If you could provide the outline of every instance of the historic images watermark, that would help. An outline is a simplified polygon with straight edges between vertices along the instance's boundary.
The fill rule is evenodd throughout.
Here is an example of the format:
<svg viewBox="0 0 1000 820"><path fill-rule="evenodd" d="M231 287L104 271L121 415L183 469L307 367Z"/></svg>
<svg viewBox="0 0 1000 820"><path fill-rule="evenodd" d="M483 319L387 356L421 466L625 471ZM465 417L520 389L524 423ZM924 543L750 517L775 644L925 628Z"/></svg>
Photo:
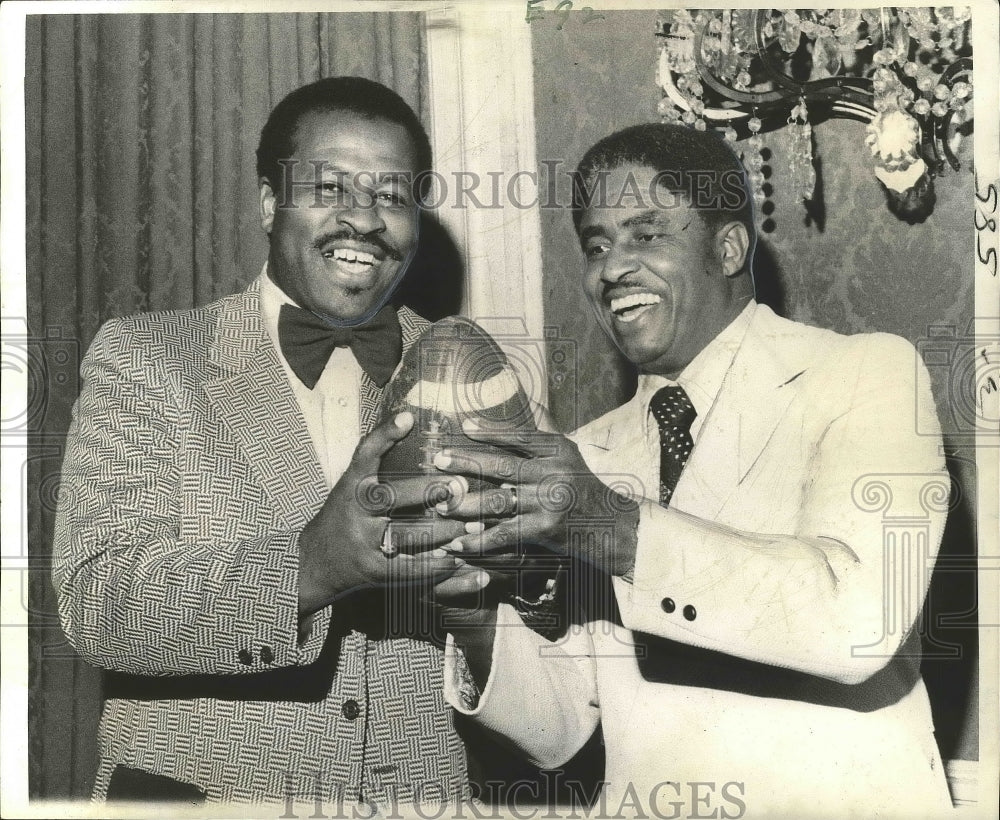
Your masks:
<svg viewBox="0 0 1000 820"><path fill-rule="evenodd" d="M541 784L536 780L488 781L472 795L446 794L435 784L414 787L414 800L401 805L392 786L384 789L384 796L378 799L347 792L340 785L316 782L300 790L294 788L292 776L288 778L281 820L301 818L327 818L331 820L401 820L415 816L425 820L497 820L508 817L524 820L559 818L573 820L638 818L645 820L738 820L753 806L743 780L681 782L665 780L640 789L631 781L622 784L614 797L610 797L605 782L587 783L565 778L562 769L544 771L546 790L552 793L561 787L569 797L563 805L546 805L541 802Z"/></svg>
<svg viewBox="0 0 1000 820"><path fill-rule="evenodd" d="M0 358L6 386L19 381L26 385L23 393L5 389L3 417L0 421L0 435L5 459L17 459L21 464L20 500L28 514L13 525L8 518L22 506L12 502L4 504L3 555L6 570L19 570L20 607L35 626L58 626L58 614L42 607L28 594L32 574L51 573L51 559L30 554L28 540L28 521L35 516L54 516L59 501L61 464L65 453L65 436L43 435L48 420L57 411L52 397L59 394L77 396L80 388L80 367L83 349L79 340L59 325L50 326L33 333L24 317L4 316L0 336ZM61 633L58 639L44 644L40 650L46 658L73 658L75 653ZM29 470L37 478L28 481ZM3 626L12 625L7 617Z"/></svg>
<svg viewBox="0 0 1000 820"><path fill-rule="evenodd" d="M516 210L561 210L579 207L663 209L667 210L691 207L737 212L746 207L749 200L745 171L701 169L684 173L668 169L657 173L651 181L640 181L631 171L614 184L610 184L611 171L597 170L582 179L564 159L539 159L539 170L520 170L515 172L456 170L447 174L436 171L359 171L353 174L333 167L326 160L280 160L281 178L273 187L279 208L404 208L416 205L431 211L443 209Z"/></svg>

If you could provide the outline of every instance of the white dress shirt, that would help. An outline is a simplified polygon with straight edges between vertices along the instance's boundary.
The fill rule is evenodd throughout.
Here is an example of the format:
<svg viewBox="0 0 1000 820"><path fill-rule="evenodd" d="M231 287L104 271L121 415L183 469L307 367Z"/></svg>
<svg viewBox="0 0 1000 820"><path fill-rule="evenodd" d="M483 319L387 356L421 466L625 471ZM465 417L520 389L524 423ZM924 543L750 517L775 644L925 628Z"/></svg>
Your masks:
<svg viewBox="0 0 1000 820"><path fill-rule="evenodd" d="M662 376L647 374L639 375L637 397L641 397L640 407L645 417L639 426L646 430L652 441L658 445L658 428L649 410L649 403L655 393L664 386L679 385L685 390L697 414L690 428L691 439L697 443L699 432L714 403L735 354L739 348L757 306L756 302L750 301L740 314L687 365L674 381ZM659 461L659 449L655 449L655 457Z"/></svg>
<svg viewBox="0 0 1000 820"><path fill-rule="evenodd" d="M757 302L751 301L732 322L689 363L674 381L662 376L650 374L640 374L635 397L618 410L628 416L628 421L622 427L643 437L643 445L635 448L636 461L630 464L631 478L640 480L634 488L643 497L657 499L660 473L660 449L659 428L648 408L653 395L664 386L679 385L684 388L697 414L689 431L696 447L700 432L711 413L725 377L740 346L757 308ZM588 424L568 437L578 442L577 433L587 434Z"/></svg>
<svg viewBox="0 0 1000 820"><path fill-rule="evenodd" d="M311 390L300 381L285 359L279 343L278 326L280 309L284 303L300 307L278 287L267 274L266 264L260 275L261 314L264 326L274 345L307 426L313 447L326 479L328 490L332 487L347 468L361 435L360 410L360 390L362 370L350 348L335 348L315 387Z"/></svg>

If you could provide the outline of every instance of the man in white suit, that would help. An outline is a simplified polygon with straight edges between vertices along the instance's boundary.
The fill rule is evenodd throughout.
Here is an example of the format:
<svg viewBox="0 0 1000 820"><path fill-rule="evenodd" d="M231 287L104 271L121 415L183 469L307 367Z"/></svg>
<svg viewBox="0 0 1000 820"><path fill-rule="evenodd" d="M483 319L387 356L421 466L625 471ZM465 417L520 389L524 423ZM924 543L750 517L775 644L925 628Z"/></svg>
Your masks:
<svg viewBox="0 0 1000 820"><path fill-rule="evenodd" d="M601 325L641 373L633 399L567 438L552 434L509 438L470 430L473 436L500 447L495 458L457 449L439 455L438 468L507 482L512 517L480 535L462 537L448 548L467 558L527 542L544 544L607 573L614 592L583 601L584 617L560 640L549 642L528 628L510 605L467 616L470 628L456 629L445 666L448 700L544 767L558 767L579 749L600 721L608 760L600 809L607 814L670 817L936 816L951 807L919 666L918 618L941 535L948 484L938 434L935 413L920 360L907 341L880 333L847 337L780 318L754 300L750 270L755 228L743 168L719 138L679 126L658 124L632 127L598 142L578 168L574 217L586 263L583 284ZM911 540L893 541L871 494L889 494L893 513L922 523ZM483 499L473 495L441 506L456 518L474 518Z"/></svg>

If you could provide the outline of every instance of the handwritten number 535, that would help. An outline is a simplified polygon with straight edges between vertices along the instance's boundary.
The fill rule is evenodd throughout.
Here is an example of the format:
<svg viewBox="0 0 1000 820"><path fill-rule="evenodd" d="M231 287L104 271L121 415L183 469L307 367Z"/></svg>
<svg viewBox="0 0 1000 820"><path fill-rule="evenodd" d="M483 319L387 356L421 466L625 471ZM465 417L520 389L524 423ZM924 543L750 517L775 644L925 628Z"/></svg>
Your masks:
<svg viewBox="0 0 1000 820"><path fill-rule="evenodd" d="M997 276L998 261L996 243L997 225L998 195L996 183L990 184L986 189L985 194L981 194L979 190L979 183L977 178L976 185L977 212L974 217L974 222L977 236L976 251L979 262L985 266L990 275Z"/></svg>

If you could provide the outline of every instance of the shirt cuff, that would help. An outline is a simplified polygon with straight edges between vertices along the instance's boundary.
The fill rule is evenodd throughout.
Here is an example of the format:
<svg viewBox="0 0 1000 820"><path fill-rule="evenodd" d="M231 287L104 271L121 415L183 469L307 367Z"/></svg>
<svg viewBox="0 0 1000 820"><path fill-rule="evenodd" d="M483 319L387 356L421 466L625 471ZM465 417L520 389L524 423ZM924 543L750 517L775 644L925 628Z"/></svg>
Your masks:
<svg viewBox="0 0 1000 820"><path fill-rule="evenodd" d="M509 604L499 604L492 650L489 676L480 690L473 677L467 663L463 649L455 643L453 634L447 633L444 654L444 685L446 701L461 714L474 717L480 714L488 704L499 672L500 658L510 651L505 647L509 641L511 631L524 630L529 635L535 636L522 622L516 611Z"/></svg>
<svg viewBox="0 0 1000 820"><path fill-rule="evenodd" d="M454 682L457 687L457 692L464 710L469 711L474 711L478 705L481 694L473 675L467 663L463 647L453 646L454 658L454 669L455 675Z"/></svg>

